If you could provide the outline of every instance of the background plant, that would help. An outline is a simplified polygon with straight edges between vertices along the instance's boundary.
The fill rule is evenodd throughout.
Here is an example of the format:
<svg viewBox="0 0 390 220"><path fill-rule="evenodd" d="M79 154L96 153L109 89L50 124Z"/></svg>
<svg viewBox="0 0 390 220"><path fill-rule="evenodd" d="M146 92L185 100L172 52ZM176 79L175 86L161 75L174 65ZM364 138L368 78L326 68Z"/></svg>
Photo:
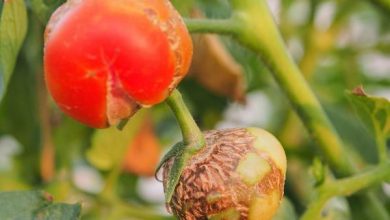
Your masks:
<svg viewBox="0 0 390 220"><path fill-rule="evenodd" d="M389 219L389 196L385 192L390 175L388 156L388 139L390 131L390 105L388 99L368 95L361 89L353 89L362 84L371 93L381 94L388 93L390 78L388 55L389 51L389 16L390 4L387 0L375 1L287 1L268 1L271 6L278 6L273 15L277 22L273 22L271 13L264 0L203 1L202 0L172 1L186 19L189 30L194 33L206 33L211 32L221 34L219 38L206 38L202 35L194 36L194 42L210 43L228 49L223 52L203 52L220 64L206 69L197 67L195 58L192 74L179 87L197 122L202 129L254 125L267 128L278 136L287 151L288 161L286 196L290 201L284 203L277 217L281 219L295 219L294 214L284 214L294 212L303 219ZM51 193L57 201L83 202L84 219L120 219L126 216L142 219L158 219L171 218L150 211L151 207L157 207L158 203L145 199L136 186L141 180L137 174L126 174L122 172L122 156L146 118L152 118L156 133L162 146L169 146L180 138L176 121L164 104L137 114L121 133L114 128L106 130L93 130L83 126L62 115L54 106L48 97L42 79L42 39L44 26L51 13L62 1L18 0L1 1L0 42L0 125L2 158L0 186L2 190L43 189ZM103 178L102 185L90 185L86 188L77 181L78 172L85 168ZM0 194L1 202L23 205L25 195L14 194L15 201L7 198L5 194ZM47 203L52 198L35 192L33 197L38 198L35 204ZM240 107L228 100L242 101L246 96L248 108ZM218 74L218 80L206 81L204 75ZM80 210L78 206L57 205L62 209ZM254 105L255 111L248 120L244 118ZM353 115L355 111L362 118L365 126ZM224 83L229 89L221 89L219 81ZM256 103L267 103L256 108Z"/></svg>

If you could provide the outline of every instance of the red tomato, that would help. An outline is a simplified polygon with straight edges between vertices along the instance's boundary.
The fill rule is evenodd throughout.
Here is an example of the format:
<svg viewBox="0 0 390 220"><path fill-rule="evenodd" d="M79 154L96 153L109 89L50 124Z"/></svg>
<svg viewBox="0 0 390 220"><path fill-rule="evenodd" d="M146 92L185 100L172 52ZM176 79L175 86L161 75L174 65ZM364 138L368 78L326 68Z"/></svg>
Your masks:
<svg viewBox="0 0 390 220"><path fill-rule="evenodd" d="M116 123L131 116L142 106L149 106L162 102L177 85L187 72L192 58L192 42L187 30L180 16L174 9L168 0L150 0L146 1L132 0L69 0L52 15L46 30L44 54L44 63L46 83L52 96L60 108L67 114L79 121L92 127L103 128Z"/></svg>

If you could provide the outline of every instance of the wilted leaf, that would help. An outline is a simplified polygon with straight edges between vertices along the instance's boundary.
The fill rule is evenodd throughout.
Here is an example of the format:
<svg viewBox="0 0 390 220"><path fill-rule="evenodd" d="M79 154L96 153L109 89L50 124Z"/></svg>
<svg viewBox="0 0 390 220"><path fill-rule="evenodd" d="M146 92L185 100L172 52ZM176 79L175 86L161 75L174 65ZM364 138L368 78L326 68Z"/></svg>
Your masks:
<svg viewBox="0 0 390 220"><path fill-rule="evenodd" d="M4 192L0 193L0 215L2 219L9 220L29 219L44 220L54 219L59 220L74 220L79 219L81 208L79 204L72 205L68 204L53 203L53 198L47 193L40 191L17 191L13 192Z"/></svg>
<svg viewBox="0 0 390 220"><path fill-rule="evenodd" d="M91 163L96 167L103 170L107 170L111 169L116 166L123 161L126 150L138 131L145 116L147 110L143 109L138 112L130 119L125 127L121 131L115 127L104 129L96 130L92 137L92 145L87 153L87 157L90 163Z"/></svg>
<svg viewBox="0 0 390 220"><path fill-rule="evenodd" d="M241 67L233 58L225 48L217 36L208 34L203 34L193 36L194 48L194 52L193 61L190 72L194 77L197 80L205 87L216 94L226 96L235 101L244 102L245 96L244 75Z"/></svg>
<svg viewBox="0 0 390 220"><path fill-rule="evenodd" d="M390 135L390 101L384 98L380 97L370 96L365 93L362 87L358 87L351 92L349 96L359 116L363 121L369 129L376 137L380 137L385 138Z"/></svg>
<svg viewBox="0 0 390 220"><path fill-rule="evenodd" d="M141 125L139 130L136 133L132 141L128 145L128 149L124 161L123 167L125 171L133 173L137 175L148 176L153 176L158 162L160 157L161 149L158 139L154 131L152 122L149 117L145 117L145 118Z"/></svg>
<svg viewBox="0 0 390 220"><path fill-rule="evenodd" d="M23 0L10 0L6 1L2 1L2 7L0 21L0 102L4 95L7 85L15 66L16 60L18 54L26 34L27 28L27 17L26 8Z"/></svg>

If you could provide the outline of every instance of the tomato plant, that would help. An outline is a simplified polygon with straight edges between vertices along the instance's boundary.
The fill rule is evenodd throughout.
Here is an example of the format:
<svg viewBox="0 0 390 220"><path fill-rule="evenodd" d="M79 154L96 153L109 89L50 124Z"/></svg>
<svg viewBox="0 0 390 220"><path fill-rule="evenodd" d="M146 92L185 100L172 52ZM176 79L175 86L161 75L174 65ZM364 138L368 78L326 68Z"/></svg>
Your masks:
<svg viewBox="0 0 390 220"><path fill-rule="evenodd" d="M115 0L0 0L0 219L134 219L149 220L186 219L344 220L390 220L390 198L388 182L390 178L389 150L390 124L388 37L389 33L388 18L390 7L389 0L342 1L278 0Z"/></svg>

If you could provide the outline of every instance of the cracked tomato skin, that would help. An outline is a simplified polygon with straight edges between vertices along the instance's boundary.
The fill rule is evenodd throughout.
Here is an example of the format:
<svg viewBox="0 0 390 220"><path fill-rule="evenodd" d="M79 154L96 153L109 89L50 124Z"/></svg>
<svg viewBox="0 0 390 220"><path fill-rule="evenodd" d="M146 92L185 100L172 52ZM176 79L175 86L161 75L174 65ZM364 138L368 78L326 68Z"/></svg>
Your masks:
<svg viewBox="0 0 390 220"><path fill-rule="evenodd" d="M284 187L287 164L286 156L282 145L271 133L259 128L253 127L249 128L238 128L208 131L204 133L205 141L205 146L190 158L182 172L171 200L167 205L169 211L173 213L180 220L210 219L237 220L271 220L277 211L284 193ZM163 166L163 182L165 191L170 180L170 172L177 157L172 157Z"/></svg>
<svg viewBox="0 0 390 220"><path fill-rule="evenodd" d="M48 89L58 106L67 114L81 122L95 128L103 128L117 123L121 120L130 117L142 106L149 106L162 102L177 85L187 72L192 58L192 43L187 30L180 16L174 9L168 0L150 0L146 1L132 0L69 0L52 15L48 24L45 35L44 62L45 78Z"/></svg>

